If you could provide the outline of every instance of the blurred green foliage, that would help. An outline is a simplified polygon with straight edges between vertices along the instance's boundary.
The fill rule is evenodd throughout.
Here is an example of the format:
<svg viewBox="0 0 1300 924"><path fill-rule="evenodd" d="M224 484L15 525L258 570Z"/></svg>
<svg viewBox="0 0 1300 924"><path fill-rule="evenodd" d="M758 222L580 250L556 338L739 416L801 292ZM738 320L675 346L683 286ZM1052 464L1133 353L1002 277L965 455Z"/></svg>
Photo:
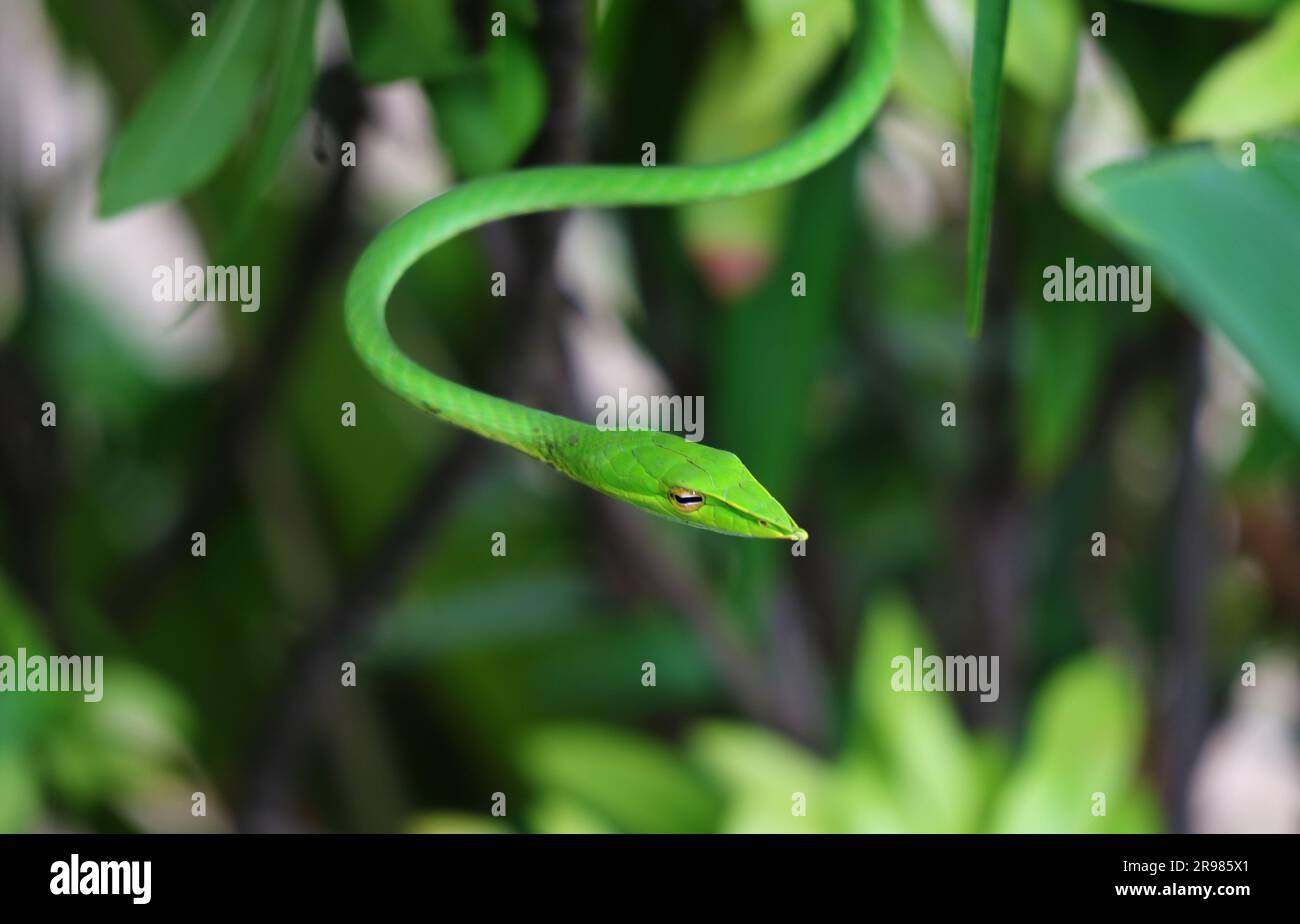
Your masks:
<svg viewBox="0 0 1300 924"><path fill-rule="evenodd" d="M854 674L852 706L844 751L829 761L771 732L735 722L710 721L691 729L678 750L608 725L546 725L526 738L519 758L541 808L529 814L527 830L544 833L683 832L757 833L950 832L1145 832L1159 830L1160 813L1150 789L1136 776L1145 719L1132 708L1142 698L1133 674L1105 656L1090 655L1071 662L1050 677L1032 711L1021 755L1014 761L1005 740L968 734L945 695L894 692L891 662L898 652L929 644L907 603L893 597L875 604L866 614ZM480 831L479 818L424 817L414 826L426 830ZM1109 797L1102 813L1089 812L1097 787Z"/></svg>
<svg viewBox="0 0 1300 924"><path fill-rule="evenodd" d="M1169 663L1183 664L1176 588L1189 588L1209 654L1188 668L1217 721L1243 660L1296 646L1300 403L1295 254L1300 243L1296 5L1266 0L1099 0L1109 36L1089 36L1091 5L1041 0L1010 4L985 337L970 341L963 320L973 5L907 2L903 52L887 112L857 148L791 188L735 202L617 214L604 233L625 247L629 266L606 266L605 250L578 256L617 275L636 303L614 318L623 341L653 357L676 392L706 395L708 442L737 452L814 535L805 555L649 522L641 538L740 640L769 693L791 706L780 722L741 706L699 621L613 542L588 498L527 460L497 455L450 489L454 500L349 652L362 679L330 712L288 809L308 827L424 831L1155 831L1178 822L1178 789L1159 761L1183 704L1160 697ZM334 28L358 93L405 82L456 181L514 166L540 139L556 100L540 2L212 2L206 42L191 41L191 4L51 0L44 6L62 68L82 67L102 84L117 126L94 155L103 215L170 200L209 254L263 266L263 309L253 316L207 307L233 360L220 374L165 375L126 324L110 285L61 268L55 191L21 202L18 294L0 308L5 380L0 507L0 649L104 653L109 694L93 709L75 696L0 696L0 829L192 829L191 792L208 793L211 828L227 827L247 782L254 742L298 651L455 444L455 434L390 396L355 360L341 326L342 286L354 256L394 208L366 182L353 184L328 256L302 255L338 157L311 157L334 123L318 32ZM786 137L833 92L847 24L842 0L800 1L818 29L792 51L785 0L715 2L583 2L581 128L593 161L635 163L644 140L657 141L661 163L726 159ZM490 388L522 302L491 298L486 281L500 257L488 235L469 235L424 258L396 290L390 315L399 340L437 371ZM206 519L208 557L160 568L154 593L113 612L109 589L185 512L230 418L224 403L288 310L305 299L302 329L275 362L282 375L244 409L261 420L230 464L229 487ZM1095 266L1152 261L1158 289L1151 310L1044 303L1041 270L1070 258ZM1177 570L1177 477L1191 422L1183 370L1189 340L1209 370L1195 412L1212 556L1203 573ZM893 692L890 659L914 650L1004 655L1004 698ZM382 143L407 138L377 105L357 129L362 170ZM34 423L41 400L58 402L59 426L44 436ZM338 426L342 401L360 408L356 431ZM945 140L957 142L957 168L937 162ZM1241 401L1257 403L1257 426L1241 427ZM510 539L506 558L488 554L495 531ZM1089 554L1096 529L1110 542L1105 559ZM497 42L489 16L500 9L510 30ZM508 794L506 818L489 813L495 792ZM1217 360L1228 342L1249 366ZM1245 141L1256 144L1257 166L1240 164ZM938 425L950 400L959 426Z"/></svg>

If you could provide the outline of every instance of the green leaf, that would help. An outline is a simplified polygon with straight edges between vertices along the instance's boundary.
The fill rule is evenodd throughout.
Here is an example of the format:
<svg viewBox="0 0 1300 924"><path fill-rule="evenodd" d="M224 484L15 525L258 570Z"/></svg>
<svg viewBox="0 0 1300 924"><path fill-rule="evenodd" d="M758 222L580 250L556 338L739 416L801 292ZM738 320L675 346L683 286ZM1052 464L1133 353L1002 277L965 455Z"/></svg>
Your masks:
<svg viewBox="0 0 1300 924"><path fill-rule="evenodd" d="M596 606L596 596L588 578L565 573L505 577L433 596L423 595L414 601L396 608L376 631L368 656L385 664L417 663L456 652L572 632Z"/></svg>
<svg viewBox="0 0 1300 924"><path fill-rule="evenodd" d="M1205 322L1217 326L1254 367L1295 432L1300 434L1300 363L1295 360L1300 339L1300 312L1297 308L1300 273L1300 144L1289 141L1261 142L1257 149L1258 166L1243 167L1235 151L1225 156L1206 148L1166 150L1143 160L1106 167L1091 175L1081 207L1110 235L1153 263L1156 281L1179 292L1184 307Z"/></svg>
<svg viewBox="0 0 1300 924"><path fill-rule="evenodd" d="M352 50L353 64L359 76L368 83L383 83L406 79L439 80L451 77L474 66L475 61L462 35L456 0L343 0L343 8ZM539 17L533 0L498 0L493 5L471 6L489 16L499 11L506 16L507 36L515 35L518 28L532 28ZM477 24L481 36L491 43L500 36L490 36L491 19Z"/></svg>
<svg viewBox="0 0 1300 924"><path fill-rule="evenodd" d="M545 75L528 41L513 30L507 36L490 40L484 58L474 66L455 76L428 84L428 91L433 104L439 138L447 150L456 173L463 179L500 171L512 165L528 147L542 124L546 106Z"/></svg>
<svg viewBox="0 0 1300 924"><path fill-rule="evenodd" d="M353 64L359 76L368 83L381 83L405 79L436 79L455 74L470 63L457 28L453 0L343 0L343 8L352 49Z"/></svg>
<svg viewBox="0 0 1300 924"><path fill-rule="evenodd" d="M250 118L265 68L277 13L277 5L253 0L234 0L211 19L205 38L186 35L187 48L177 57L116 136L105 159L100 180L100 215L107 217L143 203L183 194L209 178L226 158Z"/></svg>
<svg viewBox="0 0 1300 924"><path fill-rule="evenodd" d="M1263 17L1270 14L1280 7L1286 0L1129 0L1147 5L1163 7L1190 14L1247 18Z"/></svg>
<svg viewBox="0 0 1300 924"><path fill-rule="evenodd" d="M180 764L186 755L186 729L192 725L188 706L168 685L130 662L115 661L114 670L104 682L111 685L111 695L106 694L95 710L73 710L65 720L46 730L45 749L48 775L64 798L86 806L147 787L156 769Z"/></svg>
<svg viewBox="0 0 1300 924"><path fill-rule="evenodd" d="M585 725L549 726L528 737L521 758L522 771L540 789L573 798L590 810L605 817L623 831L633 833L678 833L709 832L714 829L719 808L717 797L705 780L670 751L651 739L609 727Z"/></svg>
<svg viewBox="0 0 1300 924"><path fill-rule="evenodd" d="M1280 14L1270 27L1251 41L1232 51L1204 75L1173 121L1175 135L1186 138L1242 138L1253 132L1264 131L1300 121L1300 2L1295 2Z"/></svg>
<svg viewBox="0 0 1300 924"><path fill-rule="evenodd" d="M903 3L904 16L898 63L894 78L897 95L909 104L936 115L954 126L963 123L967 114L965 77L952 53L935 27L925 6L918 3Z"/></svg>
<svg viewBox="0 0 1300 924"><path fill-rule="evenodd" d="M890 596L872 605L864 617L864 627L855 666L854 683L854 720L851 743L855 753L876 755L884 767L899 811L906 817L909 831L954 832L973 831L976 824L981 793L974 749L957 716L949 693L894 689L895 657L913 658L918 647L924 655L936 654L905 599Z"/></svg>
<svg viewBox="0 0 1300 924"><path fill-rule="evenodd" d="M968 332L977 337L982 324L989 244L993 214L993 201L997 156L998 119L1003 67L1003 56L1007 30L1009 0L979 0L977 7L971 85L973 118L971 184L967 255L967 290L966 295Z"/></svg>
<svg viewBox="0 0 1300 924"><path fill-rule="evenodd" d="M1061 669L1049 680L1034 703L1026 737L1025 755L1010 779L993 813L993 831L1005 832L1067 833L1116 831L1131 825L1142 831L1155 827L1148 794L1135 780L1145 723L1142 692L1128 668L1103 655L1088 655ZM1105 797L1106 814L1094 814L1097 793Z"/></svg>
<svg viewBox="0 0 1300 924"><path fill-rule="evenodd" d="M288 0L283 5L283 14L278 39L279 55L273 78L274 91L249 172L241 218L235 223L238 229L246 228L258 203L274 179L291 137L309 107L315 75L314 46L314 31L320 0ZM236 232L233 237L237 239L242 233Z"/></svg>
<svg viewBox="0 0 1300 924"><path fill-rule="evenodd" d="M820 833L843 832L849 819L842 810L841 776L827 763L794 743L766 729L734 723L710 722L695 728L690 735L688 749L695 763L703 768L724 788L726 811L719 830L723 833ZM806 815L796 815L791 811L797 794L802 794Z"/></svg>
<svg viewBox="0 0 1300 924"><path fill-rule="evenodd" d="M8 748L0 748L0 831L7 834L24 832L33 828L42 810L42 801L38 775L28 758L19 750Z"/></svg>
<svg viewBox="0 0 1300 924"><path fill-rule="evenodd" d="M1005 65L1007 80L1042 106L1054 107L1062 105L1070 93L1075 77L1076 50L1081 29L1078 0L1032 0L1011 5L1006 44Z"/></svg>

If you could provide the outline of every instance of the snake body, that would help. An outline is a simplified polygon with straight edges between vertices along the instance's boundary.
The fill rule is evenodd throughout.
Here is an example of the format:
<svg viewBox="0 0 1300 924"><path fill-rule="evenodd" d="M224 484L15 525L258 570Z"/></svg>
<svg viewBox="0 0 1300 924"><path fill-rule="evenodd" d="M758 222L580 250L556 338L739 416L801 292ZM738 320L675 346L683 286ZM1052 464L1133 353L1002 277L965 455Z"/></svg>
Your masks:
<svg viewBox="0 0 1300 924"><path fill-rule="evenodd" d="M405 271L422 256L458 234L506 217L577 207L673 205L737 196L787 183L815 170L848 146L867 125L886 95L899 40L901 14L898 0L855 0L856 26L842 87L824 111L792 138L770 150L727 164L692 166L569 166L529 168L480 178L458 185L412 209L380 232L362 254L349 279L345 296L346 325L353 347L375 376L397 395L451 423L524 452L588 487L674 521L731 535L798 540L808 536L734 454L655 431L606 430L489 395L439 377L409 358L395 345L384 318L387 299Z"/></svg>

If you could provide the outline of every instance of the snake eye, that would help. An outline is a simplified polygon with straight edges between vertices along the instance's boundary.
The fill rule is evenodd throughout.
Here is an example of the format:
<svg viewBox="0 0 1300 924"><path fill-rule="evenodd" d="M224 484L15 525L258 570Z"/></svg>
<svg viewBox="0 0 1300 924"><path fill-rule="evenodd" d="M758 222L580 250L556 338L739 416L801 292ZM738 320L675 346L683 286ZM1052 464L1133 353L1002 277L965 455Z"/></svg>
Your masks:
<svg viewBox="0 0 1300 924"><path fill-rule="evenodd" d="M669 495L675 507L684 512L692 512L704 505L704 496L685 488L670 488Z"/></svg>

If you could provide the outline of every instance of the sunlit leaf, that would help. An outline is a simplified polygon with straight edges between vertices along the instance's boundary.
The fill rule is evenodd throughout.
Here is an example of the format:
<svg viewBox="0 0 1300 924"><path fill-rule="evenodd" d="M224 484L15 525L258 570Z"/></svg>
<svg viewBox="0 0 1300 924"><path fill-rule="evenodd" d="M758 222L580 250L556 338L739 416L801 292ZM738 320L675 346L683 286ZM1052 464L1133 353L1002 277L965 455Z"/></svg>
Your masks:
<svg viewBox="0 0 1300 924"><path fill-rule="evenodd" d="M1142 691L1131 673L1121 664L1103 655L1090 655L1075 661L1051 677L1033 704L1022 758L999 799L993 815L994 831L1055 833L1116 831L1121 823L1147 824L1151 814L1135 777L1145 723Z"/></svg>
<svg viewBox="0 0 1300 924"><path fill-rule="evenodd" d="M831 766L795 743L763 728L711 721L695 728L690 735L688 750L695 763L706 770L724 791L725 812L720 829L723 833L822 833L842 831L848 820L842 811L839 779Z"/></svg>
<svg viewBox="0 0 1300 924"><path fill-rule="evenodd" d="M520 759L521 769L535 786L567 795L613 822L621 831L637 833L684 833L713 831L720 806L716 795L705 779L668 750L651 739L631 734L612 727L570 725L549 727L533 734L526 742Z"/></svg>
<svg viewBox="0 0 1300 924"><path fill-rule="evenodd" d="M1264 131L1300 121L1300 2L1294 2L1259 36L1232 51L1205 74L1175 117L1174 130L1176 135L1187 138L1243 138L1254 132Z"/></svg>
<svg viewBox="0 0 1300 924"><path fill-rule="evenodd" d="M949 692L895 689L896 659L902 657L913 663L919 648L923 657L937 653L902 598L886 598L872 605L866 614L854 672L854 723L852 741L857 750L878 756L888 776L900 812L908 818L910 831L973 831L979 808L980 794L971 744L957 716Z"/></svg>
<svg viewBox="0 0 1300 924"><path fill-rule="evenodd" d="M1056 107L1064 102L1074 82L1077 44L1082 27L1078 0L1034 0L1028 3L1018 2L1011 5L1006 42L1005 67L1007 80L1042 105Z"/></svg>

